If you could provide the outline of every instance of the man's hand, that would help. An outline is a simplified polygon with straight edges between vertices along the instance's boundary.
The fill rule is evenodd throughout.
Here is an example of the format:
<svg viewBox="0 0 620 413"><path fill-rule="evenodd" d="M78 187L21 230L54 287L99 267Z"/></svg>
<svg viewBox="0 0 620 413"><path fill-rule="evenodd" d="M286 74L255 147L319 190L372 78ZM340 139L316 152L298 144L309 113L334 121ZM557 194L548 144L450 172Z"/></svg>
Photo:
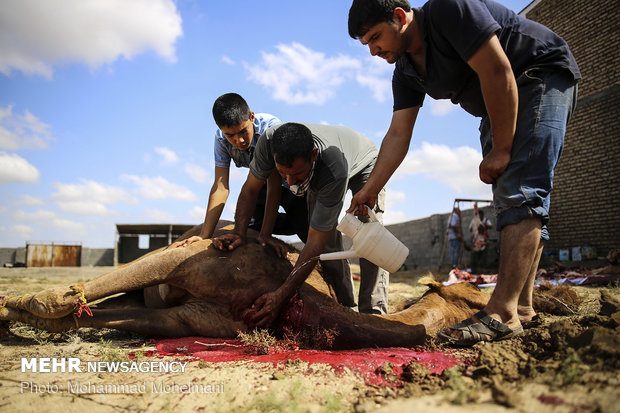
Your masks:
<svg viewBox="0 0 620 413"><path fill-rule="evenodd" d="M268 245L272 247L280 258L287 258L288 254L288 249L286 245L280 240L271 236L259 234L257 240L264 248Z"/></svg>
<svg viewBox="0 0 620 413"><path fill-rule="evenodd" d="M226 234L213 238L213 245L218 249L224 251L231 251L244 244L245 240L240 236L236 234Z"/></svg>
<svg viewBox="0 0 620 413"><path fill-rule="evenodd" d="M257 311L251 321L251 327L268 327L271 322L275 320L278 315L283 302L283 300L279 293L279 289L275 291L266 293L259 297L254 303L251 308Z"/></svg>
<svg viewBox="0 0 620 413"><path fill-rule="evenodd" d="M203 238L199 236L193 236L189 238L181 241L177 241L173 243L165 249L171 249L181 247L185 247L193 243L204 240L203 239Z"/></svg>
<svg viewBox="0 0 620 413"><path fill-rule="evenodd" d="M367 210L365 206L366 205L372 209L375 205L378 196L378 192L373 192L366 187L368 186L365 186L352 197L350 208L345 212L349 213L353 213L356 215L363 215L369 217Z"/></svg>
<svg viewBox="0 0 620 413"><path fill-rule="evenodd" d="M510 151L502 150L496 150L494 147L484 158L480 164L479 169L479 175L482 182L489 184L494 183L497 179L506 169L510 161L511 157Z"/></svg>

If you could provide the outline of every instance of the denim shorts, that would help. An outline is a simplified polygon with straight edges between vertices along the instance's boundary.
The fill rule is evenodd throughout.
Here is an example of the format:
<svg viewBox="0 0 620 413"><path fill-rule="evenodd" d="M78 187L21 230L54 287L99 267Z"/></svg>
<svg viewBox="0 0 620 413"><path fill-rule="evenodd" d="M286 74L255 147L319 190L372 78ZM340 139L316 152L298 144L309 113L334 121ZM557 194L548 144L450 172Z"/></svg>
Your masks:
<svg viewBox="0 0 620 413"><path fill-rule="evenodd" d="M497 231L508 225L517 223L528 217L540 217L542 224L542 239L549 240L547 225L549 218L550 194L552 188L554 171L562 152L567 124L577 102L577 82L566 71L554 71L532 68L525 71L517 80L519 103L515 135L509 164L506 170L492 185L494 204L497 214ZM488 116L482 119L480 126L480 137L483 156L487 155L492 147L490 121Z"/></svg>

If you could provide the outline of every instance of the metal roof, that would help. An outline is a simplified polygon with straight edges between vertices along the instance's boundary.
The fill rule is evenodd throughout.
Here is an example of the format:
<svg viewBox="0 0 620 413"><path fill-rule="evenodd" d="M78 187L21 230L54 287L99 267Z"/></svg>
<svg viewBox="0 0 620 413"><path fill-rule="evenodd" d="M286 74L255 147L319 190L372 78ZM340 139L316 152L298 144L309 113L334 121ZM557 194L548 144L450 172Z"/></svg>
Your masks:
<svg viewBox="0 0 620 413"><path fill-rule="evenodd" d="M176 234L180 234L184 233L195 226L190 224L116 224L116 229L119 234L136 234L140 235L163 234L167 234L171 233Z"/></svg>

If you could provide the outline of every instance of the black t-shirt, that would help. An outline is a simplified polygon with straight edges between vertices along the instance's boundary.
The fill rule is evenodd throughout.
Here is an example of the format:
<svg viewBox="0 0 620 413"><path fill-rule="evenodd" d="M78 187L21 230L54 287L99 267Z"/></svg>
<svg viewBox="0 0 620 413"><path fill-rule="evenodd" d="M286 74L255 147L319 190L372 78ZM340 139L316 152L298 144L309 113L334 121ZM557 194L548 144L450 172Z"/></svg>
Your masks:
<svg viewBox="0 0 620 413"><path fill-rule="evenodd" d="M467 62L489 37L495 33L508 57L516 78L529 68L538 68L550 70L566 70L575 80L581 77L575 60L564 40L545 26L522 17L500 4L490 0L430 0L418 9L414 9L415 17L421 29L425 44L425 60L427 75L424 79L417 73L406 54L397 60L392 81L394 101L394 111L422 105L425 94L437 99L451 99L452 103L459 104L473 116L486 116L486 110L477 75Z"/></svg>

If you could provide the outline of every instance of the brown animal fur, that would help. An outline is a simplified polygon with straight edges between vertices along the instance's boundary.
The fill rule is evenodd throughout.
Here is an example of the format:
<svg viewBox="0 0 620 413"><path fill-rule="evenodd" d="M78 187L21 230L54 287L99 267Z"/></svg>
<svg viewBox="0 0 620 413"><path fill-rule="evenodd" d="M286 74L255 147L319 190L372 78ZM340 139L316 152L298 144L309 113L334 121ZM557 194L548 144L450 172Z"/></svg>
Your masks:
<svg viewBox="0 0 620 413"><path fill-rule="evenodd" d="M185 247L157 251L79 286L49 289L36 294L8 298L0 312L0 321L20 321L48 331L64 331L81 327L112 328L140 333L149 336L184 336L235 337L238 331L249 331L244 319L255 299L264 293L276 289L288 275L299 254L291 253L288 260L277 257L274 252L251 241L231 252L222 252L211 246L211 240L204 240ZM345 348L407 346L422 344L427 336L470 316L486 304L489 297L470 284L462 283L446 287L438 283L430 285L430 290L415 304L403 311L383 316L360 314L338 304L319 273L315 270L271 327L277 332L331 330L335 332L334 348ZM93 317L83 315L78 319L73 313L83 295L88 303L122 292L127 294L107 299L92 307ZM181 238L187 238L201 229L196 227Z"/></svg>

